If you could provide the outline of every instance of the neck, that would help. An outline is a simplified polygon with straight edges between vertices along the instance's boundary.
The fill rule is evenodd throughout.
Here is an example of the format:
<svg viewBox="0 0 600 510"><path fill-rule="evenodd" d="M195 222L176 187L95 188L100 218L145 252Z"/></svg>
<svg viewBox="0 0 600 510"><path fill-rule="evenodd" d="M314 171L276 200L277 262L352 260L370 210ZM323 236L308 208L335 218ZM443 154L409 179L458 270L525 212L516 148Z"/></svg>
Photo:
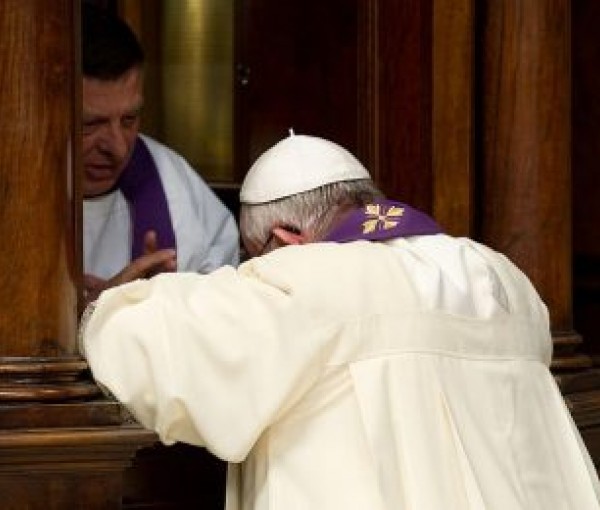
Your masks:
<svg viewBox="0 0 600 510"><path fill-rule="evenodd" d="M315 241L322 240L326 238L330 232L332 232L335 228L346 220L350 213L354 211L358 206L355 204L343 203L330 210L325 216L323 221L319 221L320 228L318 228L315 237Z"/></svg>

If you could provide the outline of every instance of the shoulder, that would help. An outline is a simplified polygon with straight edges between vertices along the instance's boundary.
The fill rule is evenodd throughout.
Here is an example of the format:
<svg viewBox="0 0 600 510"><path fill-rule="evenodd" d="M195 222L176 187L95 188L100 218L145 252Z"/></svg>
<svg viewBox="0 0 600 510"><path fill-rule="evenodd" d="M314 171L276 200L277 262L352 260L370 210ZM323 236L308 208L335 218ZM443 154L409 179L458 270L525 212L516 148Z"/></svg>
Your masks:
<svg viewBox="0 0 600 510"><path fill-rule="evenodd" d="M366 240L342 244L327 242L285 247L273 251L264 256L254 258L240 266L240 273L258 280L294 297L294 303L312 310L321 315L330 315L340 319L346 318L352 319L358 315L369 313L382 296L392 290L402 292L409 290L403 271L399 270L390 248L380 243L371 243Z"/></svg>
<svg viewBox="0 0 600 510"><path fill-rule="evenodd" d="M174 150L162 143L146 135L139 134L139 138L144 142L148 149L160 172L164 170L165 166L175 167L175 168L193 172L193 170L185 158Z"/></svg>
<svg viewBox="0 0 600 510"><path fill-rule="evenodd" d="M212 198L213 192L201 176L189 163L184 157L164 144L146 135L139 134L140 138L144 141L155 163L168 196L175 196L186 195L207 197L208 195Z"/></svg>
<svg viewBox="0 0 600 510"><path fill-rule="evenodd" d="M396 239L390 242L357 241L348 243L320 243L282 248L252 260L246 270L253 272L262 280L267 280L284 290L304 295L307 301L316 301L327 307L337 300L345 304L352 303L355 310L367 310L379 307L387 310L388 304L381 301L392 300L406 307L422 307L428 309L454 310L452 300L448 301L448 295L453 295L460 303L465 315L488 316L491 310L498 314L509 313L545 318L544 306L527 276L506 257L499 252L466 238L457 238L440 234Z"/></svg>

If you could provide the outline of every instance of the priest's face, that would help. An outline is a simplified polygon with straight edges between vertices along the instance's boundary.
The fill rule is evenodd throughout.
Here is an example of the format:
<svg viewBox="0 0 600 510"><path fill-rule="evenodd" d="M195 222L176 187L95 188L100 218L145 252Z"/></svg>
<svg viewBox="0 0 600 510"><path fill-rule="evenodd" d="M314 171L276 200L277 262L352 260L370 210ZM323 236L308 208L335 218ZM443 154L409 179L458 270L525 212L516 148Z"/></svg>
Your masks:
<svg viewBox="0 0 600 510"><path fill-rule="evenodd" d="M83 77L83 102L82 129L83 147L82 151L84 168L83 181L83 193L85 197L97 196L107 192L113 187L124 169L132 153L139 128L140 113L143 100L143 81L141 69L136 67L128 71L116 80L103 80Z"/></svg>

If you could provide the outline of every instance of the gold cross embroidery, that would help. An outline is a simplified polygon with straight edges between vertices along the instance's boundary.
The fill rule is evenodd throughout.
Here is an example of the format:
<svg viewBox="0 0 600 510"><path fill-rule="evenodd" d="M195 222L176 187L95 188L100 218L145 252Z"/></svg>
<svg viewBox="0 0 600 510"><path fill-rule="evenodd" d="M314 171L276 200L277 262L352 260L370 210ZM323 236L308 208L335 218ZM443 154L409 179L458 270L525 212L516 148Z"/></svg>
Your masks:
<svg viewBox="0 0 600 510"><path fill-rule="evenodd" d="M368 204L365 209L365 214L369 219L368 219L362 223L363 229L363 234L367 234L379 229L387 230L396 226L399 222L394 219L402 216L404 212L404 208L393 206L388 209L387 212L378 204Z"/></svg>

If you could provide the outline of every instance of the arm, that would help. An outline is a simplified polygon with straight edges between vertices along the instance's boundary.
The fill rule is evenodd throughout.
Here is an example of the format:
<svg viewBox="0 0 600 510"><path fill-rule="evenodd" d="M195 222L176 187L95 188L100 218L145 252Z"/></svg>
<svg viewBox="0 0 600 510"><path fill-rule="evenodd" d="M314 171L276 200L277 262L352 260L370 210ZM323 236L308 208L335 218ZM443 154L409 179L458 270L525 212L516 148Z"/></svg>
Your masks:
<svg viewBox="0 0 600 510"><path fill-rule="evenodd" d="M320 375L333 336L329 328L317 325L312 314L295 305L293 294L257 279L241 275L231 267L224 267L206 276L189 273L166 274L114 288L101 295L88 322L82 326L82 353L88 359L94 378L124 404L144 426L156 431L164 443L179 441L206 446L218 456L229 461L242 461L262 431L298 400Z"/></svg>
<svg viewBox="0 0 600 510"><path fill-rule="evenodd" d="M145 244L144 254L129 264L121 271L109 279L104 279L91 274L84 274L84 292L86 304L96 300L101 292L109 288L142 278L148 277L161 272L168 272L175 271L177 266L175 249L166 249L158 250L157 245L156 234L152 231L147 232L144 240Z"/></svg>

